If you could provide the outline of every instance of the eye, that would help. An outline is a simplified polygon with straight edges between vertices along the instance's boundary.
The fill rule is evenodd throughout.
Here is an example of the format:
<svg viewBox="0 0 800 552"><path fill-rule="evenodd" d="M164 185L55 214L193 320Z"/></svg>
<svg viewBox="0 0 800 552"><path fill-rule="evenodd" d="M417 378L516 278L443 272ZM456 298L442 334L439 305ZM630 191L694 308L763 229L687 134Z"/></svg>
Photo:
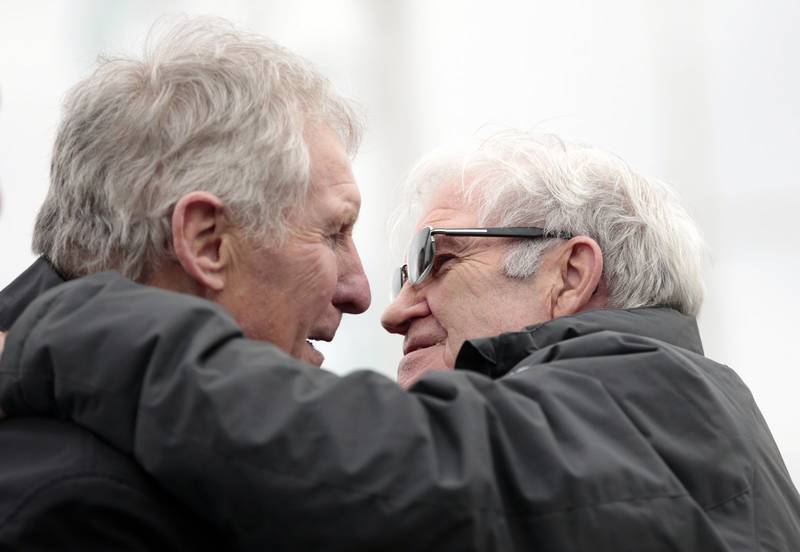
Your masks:
<svg viewBox="0 0 800 552"><path fill-rule="evenodd" d="M456 256L451 254L440 254L435 257L432 268L432 273L436 274L449 265L451 261L456 259Z"/></svg>
<svg viewBox="0 0 800 552"><path fill-rule="evenodd" d="M351 233L350 227L342 227L335 232L328 235L327 240L331 246L335 248L343 246L347 241Z"/></svg>
<svg viewBox="0 0 800 552"><path fill-rule="evenodd" d="M344 234L341 232L337 232L327 236L327 240L331 246L337 246L341 245L344 241Z"/></svg>

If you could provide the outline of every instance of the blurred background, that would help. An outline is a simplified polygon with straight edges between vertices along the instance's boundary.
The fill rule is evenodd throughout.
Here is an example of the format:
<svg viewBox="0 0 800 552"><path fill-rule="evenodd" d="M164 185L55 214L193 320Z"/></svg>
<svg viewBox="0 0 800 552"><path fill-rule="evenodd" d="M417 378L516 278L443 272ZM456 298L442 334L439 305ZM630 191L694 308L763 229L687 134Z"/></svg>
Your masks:
<svg viewBox="0 0 800 552"><path fill-rule="evenodd" d="M365 202L355 236L373 289L373 304L365 316L345 318L335 343L324 348L327 367L339 373L364 366L394 376L402 339L384 333L378 320L389 299L390 269L400 260L387 253L386 219L398 194L397 187L417 157L442 143L488 128L517 127L552 131L614 151L646 175L669 181L678 189L709 243L712 257L707 276L708 298L699 322L708 356L732 366L750 386L774 434L796 483L800 482L800 435L797 403L800 386L800 291L800 250L793 221L800 212L797 166L800 137L800 5L796 0L761 3L732 0L621 1L531 0L525 2L449 0L137 1L0 1L0 187L2 191L0 289L12 281L34 258L29 249L34 218L48 187L49 158L62 100L68 88L91 70L99 53L138 53L149 29L159 17L179 14L223 16L243 28L266 35L314 61L345 95L357 101L368 119L368 131L354 168Z"/></svg>

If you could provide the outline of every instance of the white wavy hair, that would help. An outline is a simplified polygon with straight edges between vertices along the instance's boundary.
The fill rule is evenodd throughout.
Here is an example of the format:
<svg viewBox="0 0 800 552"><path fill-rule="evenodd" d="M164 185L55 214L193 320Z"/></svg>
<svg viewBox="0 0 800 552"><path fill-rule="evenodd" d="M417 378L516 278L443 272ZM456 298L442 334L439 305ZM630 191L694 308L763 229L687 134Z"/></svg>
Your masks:
<svg viewBox="0 0 800 552"><path fill-rule="evenodd" d="M33 250L46 256L65 277L75 277L112 268L135 280L145 279L163 259L172 254L171 213L179 198L192 191L208 191L224 202L226 217L248 237L279 242L286 233L286 222L293 209L301 208L309 190L310 160L303 134L306 125L325 124L337 132L351 157L358 148L363 125L351 106L334 91L330 83L310 63L267 39L235 30L227 21L211 18L183 19L164 33L152 31L141 59L122 57L101 58L95 71L68 92L53 152L50 189L35 223Z"/></svg>
<svg viewBox="0 0 800 552"><path fill-rule="evenodd" d="M616 308L632 308L648 306L670 306L686 314L696 315L701 307L704 294L702 267L706 257L706 248L697 228L671 188L663 182L643 177L620 158L592 147L568 143L554 135L508 130L491 136L470 146L440 150L421 160L412 171L404 186L404 199L393 216L393 234L401 232L407 222L417 218L440 186L453 183L469 204L477 204L478 224L484 226L540 226L551 231L564 231L591 237L600 245L604 258L604 275L609 288L610 306ZM554 239L514 241L509 247L504 266L505 275L514 278L527 278L534 273L542 253L558 241Z"/></svg>

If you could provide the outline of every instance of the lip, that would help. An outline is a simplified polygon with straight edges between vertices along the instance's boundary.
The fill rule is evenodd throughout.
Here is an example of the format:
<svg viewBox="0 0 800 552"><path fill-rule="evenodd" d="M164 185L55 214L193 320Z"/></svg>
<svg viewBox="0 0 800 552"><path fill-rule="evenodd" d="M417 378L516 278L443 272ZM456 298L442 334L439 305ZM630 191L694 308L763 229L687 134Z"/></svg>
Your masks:
<svg viewBox="0 0 800 552"><path fill-rule="evenodd" d="M403 354L407 355L421 349L423 349L437 345L443 341L442 339L438 339L432 336L414 336L409 338L407 337L403 345Z"/></svg>
<svg viewBox="0 0 800 552"><path fill-rule="evenodd" d="M338 329L338 323L337 326L332 328L323 328L314 330L308 335L306 339L310 341L315 341L330 342L333 340Z"/></svg>
<svg viewBox="0 0 800 552"><path fill-rule="evenodd" d="M419 348L404 355L401 359L398 365L397 372L398 383L404 388L408 388L426 373L432 370L441 370L445 368L438 364L432 364L430 356L428 358L429 351L438 345L438 343L423 348Z"/></svg>
<svg viewBox="0 0 800 552"><path fill-rule="evenodd" d="M323 364L325 357L319 350L315 348L312 342L306 339L306 347L308 350L306 361L319 367Z"/></svg>
<svg viewBox="0 0 800 552"><path fill-rule="evenodd" d="M409 363L419 357L424 356L427 351L440 344L436 343L425 347L420 347L406 353L404 355L401 359L401 362Z"/></svg>

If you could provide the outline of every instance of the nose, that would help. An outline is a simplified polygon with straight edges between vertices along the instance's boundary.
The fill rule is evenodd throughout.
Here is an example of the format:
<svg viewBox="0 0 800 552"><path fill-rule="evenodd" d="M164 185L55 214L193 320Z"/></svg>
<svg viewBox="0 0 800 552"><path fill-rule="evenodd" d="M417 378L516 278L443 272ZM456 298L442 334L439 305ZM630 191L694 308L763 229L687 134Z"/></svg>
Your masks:
<svg viewBox="0 0 800 552"><path fill-rule="evenodd" d="M381 318L381 324L389 333L406 334L410 324L414 319L422 318L431 314L428 303L423 294L407 283L396 297L385 310Z"/></svg>
<svg viewBox="0 0 800 552"><path fill-rule="evenodd" d="M338 260L339 265L337 287L333 299L333 303L341 312L351 314L360 314L367 310L371 302L371 295L369 283L356 248L351 239L346 252Z"/></svg>

